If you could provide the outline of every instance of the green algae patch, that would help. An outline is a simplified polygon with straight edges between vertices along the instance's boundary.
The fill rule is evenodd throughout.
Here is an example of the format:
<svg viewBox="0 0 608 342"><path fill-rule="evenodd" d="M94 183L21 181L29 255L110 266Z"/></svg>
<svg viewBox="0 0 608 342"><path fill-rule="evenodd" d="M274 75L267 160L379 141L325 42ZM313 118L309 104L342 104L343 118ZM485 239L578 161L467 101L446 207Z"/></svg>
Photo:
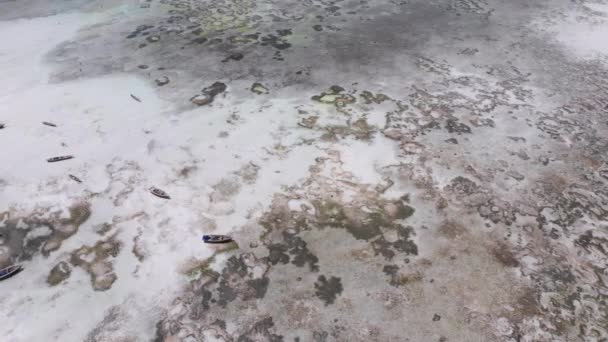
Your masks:
<svg viewBox="0 0 608 342"><path fill-rule="evenodd" d="M328 91L324 92L319 95L315 95L310 98L314 101L325 104L332 104L338 107L343 107L349 104L356 102L356 98L354 96L347 94L343 94L345 88L335 85L330 87Z"/></svg>
<svg viewBox="0 0 608 342"><path fill-rule="evenodd" d="M239 245L234 241L226 244L221 245L221 249L215 251L213 255L203 260L192 260L186 263L183 267L181 273L194 280L204 278L211 280L219 278L220 274L212 269L211 266L216 260L216 256L223 253L227 253L239 249Z"/></svg>
<svg viewBox="0 0 608 342"><path fill-rule="evenodd" d="M192 265L187 266L182 273L192 279L198 279L202 277L202 276L206 276L215 279L219 278L219 273L215 271L211 268L211 264L215 261L215 253L214 255L200 262L196 262Z"/></svg>

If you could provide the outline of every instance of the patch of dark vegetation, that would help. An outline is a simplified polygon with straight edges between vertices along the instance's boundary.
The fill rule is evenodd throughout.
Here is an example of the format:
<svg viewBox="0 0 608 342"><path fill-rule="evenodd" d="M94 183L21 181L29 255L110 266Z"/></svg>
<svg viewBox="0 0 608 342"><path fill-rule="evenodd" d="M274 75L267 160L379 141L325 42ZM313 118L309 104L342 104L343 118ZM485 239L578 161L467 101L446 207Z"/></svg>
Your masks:
<svg viewBox="0 0 608 342"><path fill-rule="evenodd" d="M110 289L112 285L117 279L117 275L114 273L112 259L117 257L122 245L114 236L106 240L98 241L93 247L83 246L71 253L70 262L72 266L83 268L90 275L92 287L97 291L104 291Z"/></svg>
<svg viewBox="0 0 608 342"><path fill-rule="evenodd" d="M192 40L191 41L192 44L203 44L207 42L208 40L207 38L203 37L200 37L196 38Z"/></svg>
<svg viewBox="0 0 608 342"><path fill-rule="evenodd" d="M316 342L327 342L329 337L329 333L325 331L314 331L313 334L313 341Z"/></svg>
<svg viewBox="0 0 608 342"><path fill-rule="evenodd" d="M215 325L222 329L226 329L226 322L220 319L216 319L213 323L213 325Z"/></svg>
<svg viewBox="0 0 608 342"><path fill-rule="evenodd" d="M0 247L6 248L5 252L0 258L0 265L29 260L39 252L46 257L53 251L59 249L63 241L67 239L77 232L80 226L87 221L91 214L90 204L84 202L73 205L69 209L69 216L66 218L60 218L61 212L50 213L47 217L42 217L45 213L44 210L40 210L28 216L22 217L11 217L10 212L0 213L4 224L0 228Z"/></svg>
<svg viewBox="0 0 608 342"><path fill-rule="evenodd" d="M552 266L554 267L549 267L543 270L543 273L549 277L552 280L554 289L561 290L565 290L569 285L573 284L576 280L576 278L570 269L556 266Z"/></svg>
<svg viewBox="0 0 608 342"><path fill-rule="evenodd" d="M320 275L315 285L315 295L322 300L323 300L326 306L334 303L335 299L342 293L343 287L340 278L332 276L331 278L327 279L324 275Z"/></svg>
<svg viewBox="0 0 608 342"><path fill-rule="evenodd" d="M252 272L252 268L256 265L264 268L269 266L263 264L262 260L257 260L252 254L239 254L231 256L226 262L226 264L221 273L214 272L209 266L211 260L207 261L200 265L185 271L194 278L191 283L196 299L197 304L193 308L191 315L194 319L200 319L208 314L208 310L214 305L225 308L232 302L239 300L244 301L263 298L266 294L270 282L269 278L265 276L257 277Z"/></svg>
<svg viewBox="0 0 608 342"><path fill-rule="evenodd" d="M502 243L498 243L491 251L492 255L503 265L507 267L518 267L520 264L516 257L506 244Z"/></svg>
<svg viewBox="0 0 608 342"><path fill-rule="evenodd" d="M252 288L255 292L255 298L259 299L264 298L265 295L269 284L269 280L267 277L253 279L246 281L250 288Z"/></svg>
<svg viewBox="0 0 608 342"><path fill-rule="evenodd" d="M227 63L225 62L234 61L239 61L243 59L244 57L244 55L242 53L238 52L234 52L227 56L222 62Z"/></svg>
<svg viewBox="0 0 608 342"><path fill-rule="evenodd" d="M333 104L337 108L341 108L345 106L356 102L356 98L349 94L344 94L345 89L343 87L336 85L332 85L328 91L323 92L319 95L312 96L312 100L320 103L329 104Z"/></svg>
<svg viewBox="0 0 608 342"><path fill-rule="evenodd" d="M453 119L450 119L446 121L446 125L445 127L448 131L450 133L459 133L457 134L465 133L470 134L471 132L471 128L465 124Z"/></svg>
<svg viewBox="0 0 608 342"><path fill-rule="evenodd" d="M227 304L233 301L237 298L237 292L235 288L231 287L229 280L223 276L219 283L218 290L219 295L218 304L223 307L226 307Z"/></svg>
<svg viewBox="0 0 608 342"><path fill-rule="evenodd" d="M318 259L315 255L311 253L307 247L307 243L301 238L293 234L286 232L282 232L283 244L279 243L275 243L267 245L269 252L268 260L273 266L279 263L286 264L290 262L298 267L303 267L308 265L310 270L314 272L318 271Z"/></svg>
<svg viewBox="0 0 608 342"><path fill-rule="evenodd" d="M346 229L351 235L357 239L368 241L382 233L380 228L387 225L386 224L381 213L371 213L361 220L357 221L350 219L346 214L343 206L334 201L315 201L313 204L315 207L317 214L317 223L323 226L327 226Z"/></svg>
<svg viewBox="0 0 608 342"><path fill-rule="evenodd" d="M225 83L221 82L214 82L213 84L203 89L202 92L208 94L213 97L214 97L226 91L227 87Z"/></svg>
<svg viewBox="0 0 608 342"><path fill-rule="evenodd" d="M278 35L268 34L265 36L261 37L260 41L260 45L262 46L266 46L268 45L273 47L279 50L283 50L287 49L291 47L291 44L284 39L283 37L284 37L289 34L285 34L281 35L279 32ZM291 31L288 33L291 34Z"/></svg>
<svg viewBox="0 0 608 342"><path fill-rule="evenodd" d="M134 38L150 29L151 29L155 26L149 25L140 25L132 32L127 35L126 38Z"/></svg>
<svg viewBox="0 0 608 342"><path fill-rule="evenodd" d="M216 96L226 91L227 87L225 83L221 82L215 82L209 86L202 89L202 94L194 96L189 100L193 103L200 106L205 105L212 103Z"/></svg>
<svg viewBox="0 0 608 342"><path fill-rule="evenodd" d="M51 286L55 286L61 283L65 280L70 277L71 273L71 268L67 262L62 261L53 267L47 277L47 283Z"/></svg>
<svg viewBox="0 0 608 342"><path fill-rule="evenodd" d="M361 92L360 96L364 99L364 103L367 104L373 104L371 103L379 104L390 99L389 97L384 94L380 93L379 93L375 95L371 92L366 90Z"/></svg>
<svg viewBox="0 0 608 342"><path fill-rule="evenodd" d="M409 239L413 233L413 228L409 227L397 226L398 239L394 242L392 244L395 249L408 255L418 255L418 250L417 246L414 242Z"/></svg>
<svg viewBox="0 0 608 342"><path fill-rule="evenodd" d="M277 265L278 263L285 264L290 263L290 256L286 253L288 249L286 245L275 243L267 245L269 252L268 261L273 265Z"/></svg>
<svg viewBox="0 0 608 342"><path fill-rule="evenodd" d="M372 245L375 255L381 255L387 260L392 260L396 254L394 250L392 248L392 243L388 242L384 237L379 237L381 238L375 239L372 243Z"/></svg>
<svg viewBox="0 0 608 342"><path fill-rule="evenodd" d="M581 247L588 253L592 253L595 251L599 252L605 256L608 256L608 239L600 237L594 236L592 231L589 230L582 234L575 240L575 244Z"/></svg>
<svg viewBox="0 0 608 342"><path fill-rule="evenodd" d="M467 195L471 195L480 191L480 187L473 181L465 177L459 176L451 180L449 185L445 187L447 191L449 191L455 194L460 196Z"/></svg>
<svg viewBox="0 0 608 342"><path fill-rule="evenodd" d="M392 260L397 253L400 252L409 255L418 255L418 246L412 241L410 239L411 234L413 234L413 228L409 227L404 227L400 225L397 225L393 228L396 229L398 234L398 238L396 241L388 242L384 236L382 236L372 241L372 245L375 255L382 255L387 260Z"/></svg>
<svg viewBox="0 0 608 342"><path fill-rule="evenodd" d="M307 247L307 243L299 237L288 233L285 231L283 235L289 249L288 252L294 256L292 263L298 267L303 267L308 264L310 270L315 272L318 271L318 259L315 255L311 253Z"/></svg>
<svg viewBox="0 0 608 342"><path fill-rule="evenodd" d="M267 317L255 323L247 332L243 334L238 337L237 342L248 342L261 341L276 342L280 342L284 341L283 336L278 334L274 333L274 323L272 317Z"/></svg>
<svg viewBox="0 0 608 342"><path fill-rule="evenodd" d="M400 268L398 265L391 264L383 266L383 271L389 278L389 284L396 287L404 286L408 284L421 281L423 278L421 273L416 272L409 274L404 274L400 273Z"/></svg>
<svg viewBox="0 0 608 342"><path fill-rule="evenodd" d="M392 276L396 275L399 270L399 266L395 265L385 265L383 268L383 272L388 275L392 277Z"/></svg>
<svg viewBox="0 0 608 342"><path fill-rule="evenodd" d="M508 226L512 225L515 222L516 218L515 214L518 212L518 209L513 207L510 203L494 199L490 199L485 203L478 206L478 212L480 216L489 220L496 224L501 222Z"/></svg>
<svg viewBox="0 0 608 342"><path fill-rule="evenodd" d="M352 122L348 122L344 125L328 125L319 128L324 132L320 139L327 141L336 141L351 136L358 140L371 141L374 135L377 131L377 127L369 125L365 117ZM305 127L310 126L304 121L307 119L303 119L300 126Z"/></svg>
<svg viewBox="0 0 608 342"><path fill-rule="evenodd" d="M399 229L401 226L393 221L400 220L407 218L414 214L414 209L401 201L394 201L384 206L386 209L367 213L363 213L355 208L348 208L334 201L328 200L318 200L313 202L316 212L316 223L321 226L326 226L346 229L351 235L357 239L369 241L382 234L381 228L388 228Z"/></svg>

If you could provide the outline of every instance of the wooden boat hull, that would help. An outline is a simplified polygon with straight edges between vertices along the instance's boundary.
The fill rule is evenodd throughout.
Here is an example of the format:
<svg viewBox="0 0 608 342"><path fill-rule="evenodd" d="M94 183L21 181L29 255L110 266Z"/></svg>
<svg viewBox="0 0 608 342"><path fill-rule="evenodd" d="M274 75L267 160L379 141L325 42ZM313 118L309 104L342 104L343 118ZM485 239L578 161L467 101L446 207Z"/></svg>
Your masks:
<svg viewBox="0 0 608 342"><path fill-rule="evenodd" d="M160 189L153 187L149 189L150 193L160 198L166 199L170 199L170 196L164 191Z"/></svg>
<svg viewBox="0 0 608 342"><path fill-rule="evenodd" d="M51 163L56 162L67 160L74 158L75 157L71 155L68 155L64 156L60 156L47 159L47 162Z"/></svg>
<svg viewBox="0 0 608 342"><path fill-rule="evenodd" d="M23 267L20 265L13 265L0 270L0 281L5 280L12 277L17 274L23 270Z"/></svg>
<svg viewBox="0 0 608 342"><path fill-rule="evenodd" d="M223 235L203 235L203 238L202 238L205 243L214 244L219 244L228 243L233 241L231 237Z"/></svg>

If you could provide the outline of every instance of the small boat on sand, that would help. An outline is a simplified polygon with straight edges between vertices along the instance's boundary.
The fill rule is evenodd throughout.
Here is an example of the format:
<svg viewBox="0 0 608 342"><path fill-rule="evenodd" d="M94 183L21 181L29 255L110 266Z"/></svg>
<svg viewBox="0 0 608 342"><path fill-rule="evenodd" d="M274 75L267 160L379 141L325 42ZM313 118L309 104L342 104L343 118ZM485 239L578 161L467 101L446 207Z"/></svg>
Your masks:
<svg viewBox="0 0 608 342"><path fill-rule="evenodd" d="M158 197L165 199L170 199L170 196L164 191L155 187L152 187L149 189L152 194Z"/></svg>
<svg viewBox="0 0 608 342"><path fill-rule="evenodd" d="M74 158L75 157L71 155L67 155L65 156L60 156L54 157L47 159L47 162L51 163L56 162L62 161Z"/></svg>
<svg viewBox="0 0 608 342"><path fill-rule="evenodd" d="M214 244L227 243L232 241L232 238L228 236L224 235L203 235L203 241L206 243Z"/></svg>
<svg viewBox="0 0 608 342"><path fill-rule="evenodd" d="M7 279L15 275L24 269L23 268L20 264L19 264L15 264L17 265L12 265L7 267L0 270L0 281L3 280Z"/></svg>
<svg viewBox="0 0 608 342"><path fill-rule="evenodd" d="M69 178L79 183L82 183L82 180L75 176L71 174L67 175L69 176Z"/></svg>
<svg viewBox="0 0 608 342"><path fill-rule="evenodd" d="M57 127L56 124L49 122L43 121L42 123L47 126L53 127Z"/></svg>

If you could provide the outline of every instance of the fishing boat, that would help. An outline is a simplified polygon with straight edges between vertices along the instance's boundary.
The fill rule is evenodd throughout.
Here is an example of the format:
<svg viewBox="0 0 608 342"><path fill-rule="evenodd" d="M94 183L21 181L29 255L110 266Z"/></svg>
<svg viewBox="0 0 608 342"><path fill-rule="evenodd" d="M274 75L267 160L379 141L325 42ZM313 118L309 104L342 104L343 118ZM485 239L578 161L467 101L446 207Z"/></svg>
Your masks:
<svg viewBox="0 0 608 342"><path fill-rule="evenodd" d="M47 162L51 163L56 162L62 161L74 158L75 157L71 155L67 155L65 156L60 156L54 157L47 159Z"/></svg>
<svg viewBox="0 0 608 342"><path fill-rule="evenodd" d="M152 187L149 189L152 194L158 197L165 199L170 199L170 196L164 191L155 187Z"/></svg>
<svg viewBox="0 0 608 342"><path fill-rule="evenodd" d="M203 241L206 243L214 244L227 243L232 241L232 238L228 236L224 235L203 235Z"/></svg>
<svg viewBox="0 0 608 342"><path fill-rule="evenodd" d="M22 266L18 264L14 265L12 265L7 267L0 270L0 280L4 280L9 278L15 275L24 269L23 268Z"/></svg>
<svg viewBox="0 0 608 342"><path fill-rule="evenodd" d="M42 123L45 125L52 127L57 127L56 124L49 122L43 121Z"/></svg>
<svg viewBox="0 0 608 342"><path fill-rule="evenodd" d="M69 178L79 183L82 183L82 180L75 176L71 174L69 174Z"/></svg>

